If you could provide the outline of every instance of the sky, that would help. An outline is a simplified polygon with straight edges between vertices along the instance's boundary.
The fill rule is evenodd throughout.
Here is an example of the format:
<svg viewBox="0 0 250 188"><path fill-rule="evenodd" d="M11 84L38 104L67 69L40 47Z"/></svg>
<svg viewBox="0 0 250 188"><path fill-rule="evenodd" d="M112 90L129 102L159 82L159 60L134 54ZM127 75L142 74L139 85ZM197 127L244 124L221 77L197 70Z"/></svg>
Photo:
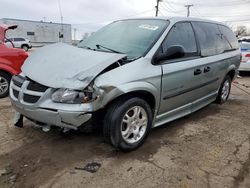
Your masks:
<svg viewBox="0 0 250 188"><path fill-rule="evenodd" d="M50 22L61 22L61 13L64 21L62 22L72 24L72 30L76 30L76 38L79 39L83 37L86 32L90 33L115 20L126 18L141 17L150 17L155 16L155 10L156 0L71 0L73 1L65 0L0 0L0 18L10 18L34 20L38 21L42 20ZM193 5L190 9L190 16L210 19L223 22L234 28L235 28L239 25L246 25L250 30L250 0L161 0L159 7L159 16L187 16L187 9L183 6L189 4Z"/></svg>

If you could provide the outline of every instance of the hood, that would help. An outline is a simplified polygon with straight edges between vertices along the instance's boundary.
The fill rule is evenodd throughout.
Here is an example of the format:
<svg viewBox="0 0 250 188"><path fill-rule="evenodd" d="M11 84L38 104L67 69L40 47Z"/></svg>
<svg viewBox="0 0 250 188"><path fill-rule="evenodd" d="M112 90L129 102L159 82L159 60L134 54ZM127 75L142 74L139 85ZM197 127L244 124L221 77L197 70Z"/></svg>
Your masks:
<svg viewBox="0 0 250 188"><path fill-rule="evenodd" d="M61 43L55 43L57 44L48 45L39 49L35 52L29 56L29 57L25 62L22 68L24 75L37 82L44 85L54 88L84 89L85 87L89 85L92 80L107 67L112 64L126 56L123 54L119 54L103 52L94 51L75 47L67 44Z"/></svg>
<svg viewBox="0 0 250 188"><path fill-rule="evenodd" d="M4 40L6 35L6 31L9 29L16 29L17 27L17 25L12 25L8 26L8 25L1 24L0 27L0 43L4 43Z"/></svg>

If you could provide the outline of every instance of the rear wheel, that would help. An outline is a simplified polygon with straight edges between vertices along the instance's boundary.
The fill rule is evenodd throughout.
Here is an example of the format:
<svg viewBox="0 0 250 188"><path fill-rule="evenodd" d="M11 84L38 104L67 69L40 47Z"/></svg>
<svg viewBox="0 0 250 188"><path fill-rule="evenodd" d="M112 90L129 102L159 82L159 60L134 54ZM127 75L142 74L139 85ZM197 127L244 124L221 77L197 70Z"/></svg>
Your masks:
<svg viewBox="0 0 250 188"><path fill-rule="evenodd" d="M231 88L231 83L232 81L229 75L227 75L224 79L220 87L216 101L217 103L222 104L226 102L229 96Z"/></svg>
<svg viewBox="0 0 250 188"><path fill-rule="evenodd" d="M30 48L26 45L23 45L22 48L23 50L28 51L29 49Z"/></svg>
<svg viewBox="0 0 250 188"><path fill-rule="evenodd" d="M9 93L9 88L11 77L11 76L4 72L0 72L0 98L6 97Z"/></svg>
<svg viewBox="0 0 250 188"><path fill-rule="evenodd" d="M104 137L117 149L124 151L130 151L135 149L139 147L145 140L149 132L152 122L152 111L149 106L147 102L142 99L135 97L137 98L133 98L123 99L119 100L110 106L104 119L103 132L104 130Z"/></svg>

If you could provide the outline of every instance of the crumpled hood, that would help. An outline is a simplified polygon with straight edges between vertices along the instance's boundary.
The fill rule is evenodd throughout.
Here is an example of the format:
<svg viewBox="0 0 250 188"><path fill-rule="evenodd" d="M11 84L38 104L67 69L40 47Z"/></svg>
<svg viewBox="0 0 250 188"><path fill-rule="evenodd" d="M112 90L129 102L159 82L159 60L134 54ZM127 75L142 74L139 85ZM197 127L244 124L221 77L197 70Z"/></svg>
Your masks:
<svg viewBox="0 0 250 188"><path fill-rule="evenodd" d="M56 88L83 89L103 70L110 65L121 59L127 55L121 54L109 53L103 52L93 51L81 48L78 48L67 44L61 43L55 43L57 44L48 45L39 49L35 52L31 54L22 67L22 71L24 75L37 82L43 85Z"/></svg>

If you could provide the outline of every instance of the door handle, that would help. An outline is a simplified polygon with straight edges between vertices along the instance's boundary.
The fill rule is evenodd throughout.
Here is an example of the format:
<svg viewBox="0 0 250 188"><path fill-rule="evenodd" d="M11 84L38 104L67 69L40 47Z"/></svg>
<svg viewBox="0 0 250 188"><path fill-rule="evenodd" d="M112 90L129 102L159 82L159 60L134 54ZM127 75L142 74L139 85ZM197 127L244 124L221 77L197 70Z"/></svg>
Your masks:
<svg viewBox="0 0 250 188"><path fill-rule="evenodd" d="M198 75L202 73L202 70L200 69L195 69L194 71L194 75Z"/></svg>
<svg viewBox="0 0 250 188"><path fill-rule="evenodd" d="M206 73L210 71L210 67L209 66L204 68L204 73Z"/></svg>

